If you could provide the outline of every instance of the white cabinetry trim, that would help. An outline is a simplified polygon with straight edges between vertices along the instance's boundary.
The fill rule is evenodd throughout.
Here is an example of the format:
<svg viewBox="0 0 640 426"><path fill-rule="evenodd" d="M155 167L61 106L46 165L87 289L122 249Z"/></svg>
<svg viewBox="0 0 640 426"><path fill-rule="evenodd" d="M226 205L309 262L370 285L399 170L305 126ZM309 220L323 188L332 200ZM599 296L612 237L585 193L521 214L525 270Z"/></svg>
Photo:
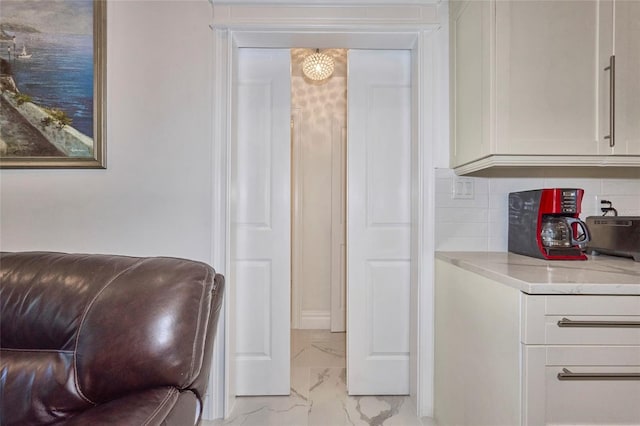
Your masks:
<svg viewBox="0 0 640 426"><path fill-rule="evenodd" d="M454 168L457 175L463 175L480 171L490 168L501 168L542 167L571 167L575 168L584 167L626 167L633 168L638 167L638 156L601 156L597 155L589 156L559 156L555 155L551 156L533 155L492 155Z"/></svg>

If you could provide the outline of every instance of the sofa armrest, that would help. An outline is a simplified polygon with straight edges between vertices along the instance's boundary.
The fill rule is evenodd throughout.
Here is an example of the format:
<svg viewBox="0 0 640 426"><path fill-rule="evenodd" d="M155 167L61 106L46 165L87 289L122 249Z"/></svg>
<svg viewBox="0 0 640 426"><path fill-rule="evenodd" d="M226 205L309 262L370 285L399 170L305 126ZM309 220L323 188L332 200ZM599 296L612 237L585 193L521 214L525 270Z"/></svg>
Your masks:
<svg viewBox="0 0 640 426"><path fill-rule="evenodd" d="M181 391L172 387L162 387L147 390L128 395L121 398L97 405L73 417L63 424L67 426L83 426L90 425L94 426L105 425L133 426L154 425L179 426L196 425L199 419L200 404L194 393L190 391Z"/></svg>

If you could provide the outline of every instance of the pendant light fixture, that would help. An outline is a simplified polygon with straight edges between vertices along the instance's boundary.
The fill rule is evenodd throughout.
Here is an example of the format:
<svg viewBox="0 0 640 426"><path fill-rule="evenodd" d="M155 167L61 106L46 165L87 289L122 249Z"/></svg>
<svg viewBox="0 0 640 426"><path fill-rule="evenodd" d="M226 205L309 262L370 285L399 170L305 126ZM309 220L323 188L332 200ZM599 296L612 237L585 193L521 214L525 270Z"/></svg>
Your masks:
<svg viewBox="0 0 640 426"><path fill-rule="evenodd" d="M333 74L334 68L334 61L332 57L319 51L317 48L316 52L306 57L302 64L302 70L305 76L314 81L321 81L327 79Z"/></svg>

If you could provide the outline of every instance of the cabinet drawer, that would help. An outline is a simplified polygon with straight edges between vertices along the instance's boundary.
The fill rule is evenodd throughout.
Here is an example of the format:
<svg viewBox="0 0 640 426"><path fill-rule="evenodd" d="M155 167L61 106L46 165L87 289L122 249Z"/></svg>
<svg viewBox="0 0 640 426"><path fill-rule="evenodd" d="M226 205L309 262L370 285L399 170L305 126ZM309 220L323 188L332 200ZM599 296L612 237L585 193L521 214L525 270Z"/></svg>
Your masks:
<svg viewBox="0 0 640 426"><path fill-rule="evenodd" d="M524 378L523 383L523 425L574 424L611 425L615 424L640 425L640 347L599 347L524 346L523 355Z"/></svg>
<svg viewBox="0 0 640 426"><path fill-rule="evenodd" d="M522 294L522 301L521 342L528 344L558 344L562 345L573 344L598 345L640 345L640 296L590 296L574 295L548 296L526 295Z"/></svg>

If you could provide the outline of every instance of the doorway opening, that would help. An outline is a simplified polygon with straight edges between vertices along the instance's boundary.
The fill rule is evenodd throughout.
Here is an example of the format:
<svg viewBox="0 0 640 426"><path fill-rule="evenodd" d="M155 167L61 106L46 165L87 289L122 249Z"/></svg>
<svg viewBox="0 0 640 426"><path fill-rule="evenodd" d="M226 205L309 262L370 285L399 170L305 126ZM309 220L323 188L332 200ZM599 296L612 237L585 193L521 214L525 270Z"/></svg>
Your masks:
<svg viewBox="0 0 640 426"><path fill-rule="evenodd" d="M326 376L339 383L341 378L345 380L342 384L346 391L346 195L347 49L334 49L292 48L291 53L291 134L292 156L292 229L291 260L292 264L291 343L291 393L304 396L309 394L309 380L315 383L323 382ZM333 71L330 76L321 80L312 80L303 74L302 65L305 59L319 50L333 61Z"/></svg>
<svg viewBox="0 0 640 426"><path fill-rule="evenodd" d="M346 328L346 190L347 54L347 49L323 49L322 54L327 55L335 63L333 72L329 77L319 81L310 80L302 73L302 64L307 57L314 53L314 49L297 48L291 50L292 202L292 329L329 329L333 332L344 332Z"/></svg>
<svg viewBox="0 0 640 426"><path fill-rule="evenodd" d="M234 122L237 63L240 51L246 48L289 49L295 46L337 45L352 49L407 49L411 51L412 87L412 174L411 178L412 192L411 269L411 298L410 315L411 331L410 392L422 416L432 414L433 392L433 320L431 316L433 309L433 278L430 272L433 266L434 192L434 167L439 157L437 147L447 128L446 115L441 112L446 110L446 50L446 9L439 4L396 6L377 6L373 15L368 7L358 7L354 17L344 20L343 6L321 6L323 14L317 14L317 4L288 9L285 17L277 7L220 5L215 2L213 29L213 89L213 197L212 262L231 281L237 279L232 253L235 235L232 211L236 196L233 180L236 166L232 160L237 138ZM205 408L214 416L228 416L237 394L236 383L240 365L234 354L238 345L236 313L237 290L230 285L225 295L224 320L220 322L221 339L215 350L214 369L210 385L213 396ZM290 115L287 111L287 134L289 130ZM328 16L342 17L335 20L327 20ZM242 12L235 15L236 8Z"/></svg>
<svg viewBox="0 0 640 426"><path fill-rule="evenodd" d="M436 83L438 72L437 43L438 27L420 14L419 25L402 32L389 32L376 22L372 27L353 29L351 24L336 24L326 32L300 30L287 22L256 31L255 26L236 28L225 24L215 31L215 52L214 141L214 216L220 219L214 223L213 264L224 265L221 269L231 282L237 282L238 275L233 257L235 243L239 240L233 210L239 195L236 188L237 164L231 161L237 149L238 129L238 118L236 97L238 80L238 61L243 49L269 49L290 48L297 45L343 45L352 49L408 49L412 54L411 151L412 218L411 271L410 341L411 347L410 370L410 392L421 413L430 413L432 367L429 361L432 356L431 338L432 322L428 316L431 310L432 281L428 273L432 260L433 247L428 236L433 234L433 210L428 202L433 198L433 171L429 165L433 164L434 141L438 131L443 129L434 108L432 94L441 100L442 92ZM212 381L212 386L218 390L213 413L229 414L236 395L240 395L235 378L243 368L235 355L239 343L236 300L245 298L237 286L230 285L225 299L224 342L216 348L215 377L225 377L224 381ZM260 279L267 271L266 262L245 262L249 269L242 271ZM250 339L256 350L253 354L256 361L262 360L260 340ZM247 219L256 219L265 211L253 209ZM248 295L261 302L261 294L252 290ZM290 113L287 109L286 132L290 132ZM247 129L253 130L256 123L249 120ZM259 321L250 323L253 328L263 324ZM263 22L271 22L265 17Z"/></svg>
<svg viewBox="0 0 640 426"><path fill-rule="evenodd" d="M338 292L343 300L346 286L347 302L337 314L344 328L344 310L347 314L346 373L350 395L409 395L411 339L411 140L411 55L409 50L375 50L357 49L349 51L349 82L334 80L343 95L348 85L348 145L345 138L344 114L330 108L334 126L326 132L311 124L320 121L330 103L325 95L315 92L299 101L309 112L299 127L301 137L293 138L299 158L309 158L294 167L304 179L293 183L306 198L300 206L311 202L309 227L301 226L303 238L292 238L292 179L291 104L292 100L291 53L288 49L238 49L238 75L235 91L235 143L232 147L231 251L232 255L231 285L236 291L235 315L236 335L236 395L286 395L290 393L291 361L291 277L292 251L300 271L299 293L312 295L306 301L298 296L297 327L301 326L305 306L316 315L318 304L325 300L325 311L330 319L331 282L332 270L336 271ZM322 318L312 318L305 328L319 328ZM333 244L331 237L333 224L339 236ZM336 205L336 220L332 221L331 203ZM302 251L292 250L292 241L301 246ZM319 282L319 288L310 287L314 280ZM324 157L327 168L319 167ZM348 261L339 259L345 251ZM306 114L299 108L301 118Z"/></svg>

